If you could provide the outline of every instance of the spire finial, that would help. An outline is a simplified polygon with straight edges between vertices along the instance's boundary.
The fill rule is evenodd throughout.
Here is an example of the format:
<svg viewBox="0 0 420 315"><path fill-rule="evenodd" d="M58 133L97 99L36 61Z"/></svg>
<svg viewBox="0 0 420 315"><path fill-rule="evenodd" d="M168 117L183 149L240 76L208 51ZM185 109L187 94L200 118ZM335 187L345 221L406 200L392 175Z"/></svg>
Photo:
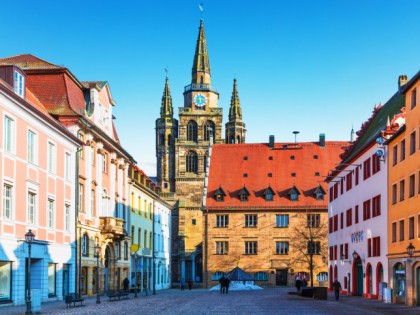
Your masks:
<svg viewBox="0 0 420 315"><path fill-rule="evenodd" d="M199 5L200 15L200 19L202 22L203 18L204 7L203 3L201 3Z"/></svg>

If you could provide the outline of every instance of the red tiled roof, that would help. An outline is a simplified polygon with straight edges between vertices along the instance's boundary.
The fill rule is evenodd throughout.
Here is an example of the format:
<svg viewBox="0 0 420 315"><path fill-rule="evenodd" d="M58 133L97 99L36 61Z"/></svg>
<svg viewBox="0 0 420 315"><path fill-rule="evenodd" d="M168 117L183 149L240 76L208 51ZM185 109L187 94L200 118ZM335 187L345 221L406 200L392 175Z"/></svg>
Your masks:
<svg viewBox="0 0 420 315"><path fill-rule="evenodd" d="M18 55L4 58L0 58L0 65L15 65L19 66L22 70L26 70L30 69L32 70L39 69L37 70L44 69L65 69L64 67L58 66L43 60L30 54L20 54L22 55Z"/></svg>
<svg viewBox="0 0 420 315"><path fill-rule="evenodd" d="M276 143L273 149L269 149L268 144L217 144L213 146L210 166L209 181L206 202L206 208L224 210L228 207L235 208L300 208L304 207L321 208L327 208L328 200L326 195L323 200L316 200L314 192L320 184L327 190L327 185L324 181L325 177L341 160L339 156L343 151L343 147L347 146L349 142L337 142L327 141L325 147L321 147L318 142L297 143L299 144ZM250 194L247 202L241 202L237 193L245 186ZM295 184L300 193L298 201L291 201L288 194ZM264 192L270 186L275 193L274 201L265 201ZM217 202L214 193L221 187L226 194L223 202ZM296 148L292 149L283 149L284 145ZM297 176L292 176L293 172ZM314 156L318 156L317 160Z"/></svg>

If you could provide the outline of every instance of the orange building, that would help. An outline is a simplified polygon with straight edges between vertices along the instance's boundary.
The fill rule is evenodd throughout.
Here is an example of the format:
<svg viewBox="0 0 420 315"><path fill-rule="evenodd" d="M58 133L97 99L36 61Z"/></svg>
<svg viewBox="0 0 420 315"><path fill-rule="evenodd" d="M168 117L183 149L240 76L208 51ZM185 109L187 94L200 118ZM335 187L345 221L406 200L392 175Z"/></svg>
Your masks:
<svg viewBox="0 0 420 315"><path fill-rule="evenodd" d="M325 135L321 134L319 142L291 143L274 143L274 136L270 137L270 143L242 144L216 144L212 146L207 189L204 210L204 240L203 249L205 286L210 287L218 284L218 279L225 273L238 266L254 277L256 284L263 286L292 285L297 275L306 278L311 286L310 265L313 270L313 284L317 285L327 281L327 235L328 199L326 195L327 185L323 177L341 161L340 156L348 142L325 142Z"/></svg>
<svg viewBox="0 0 420 315"><path fill-rule="evenodd" d="M388 125L384 135L394 134L388 141L388 189L389 193L388 204L389 208L388 215L388 263L389 285L393 290L393 302L402 303L413 306L420 305L420 171L420 107L417 96L420 86L420 72L407 82L407 76L400 76L401 93L405 94L405 107L400 114L396 115Z"/></svg>

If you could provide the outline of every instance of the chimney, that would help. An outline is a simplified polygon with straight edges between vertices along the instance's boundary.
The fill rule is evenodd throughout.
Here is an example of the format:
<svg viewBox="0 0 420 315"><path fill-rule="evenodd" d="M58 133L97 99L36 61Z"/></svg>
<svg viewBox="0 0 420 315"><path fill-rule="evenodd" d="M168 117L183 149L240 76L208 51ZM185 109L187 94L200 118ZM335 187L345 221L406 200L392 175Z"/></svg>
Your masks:
<svg viewBox="0 0 420 315"><path fill-rule="evenodd" d="M326 143L325 142L325 134L323 133L322 132L319 136L319 143L320 147L325 147Z"/></svg>
<svg viewBox="0 0 420 315"><path fill-rule="evenodd" d="M275 139L274 135L270 135L269 138L269 147L270 149L274 149L274 143Z"/></svg>
<svg viewBox="0 0 420 315"><path fill-rule="evenodd" d="M401 89L408 81L407 75L400 75L398 79L398 90L400 91Z"/></svg>

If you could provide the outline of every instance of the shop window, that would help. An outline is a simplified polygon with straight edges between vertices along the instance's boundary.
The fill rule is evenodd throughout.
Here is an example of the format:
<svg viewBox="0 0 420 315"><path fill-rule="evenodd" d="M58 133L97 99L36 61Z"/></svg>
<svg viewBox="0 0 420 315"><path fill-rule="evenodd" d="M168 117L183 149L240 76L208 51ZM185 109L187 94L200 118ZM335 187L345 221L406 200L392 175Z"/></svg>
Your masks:
<svg viewBox="0 0 420 315"><path fill-rule="evenodd" d="M56 264L52 263L49 263L48 266L48 296L51 297L52 297L56 296Z"/></svg>
<svg viewBox="0 0 420 315"><path fill-rule="evenodd" d="M394 268L394 285L393 292L394 290L394 295L400 297L405 297L406 293L406 278L405 274L406 274L404 266L402 263L397 263Z"/></svg>
<svg viewBox="0 0 420 315"><path fill-rule="evenodd" d="M11 301L12 277L12 262L6 261L0 261L0 302Z"/></svg>

